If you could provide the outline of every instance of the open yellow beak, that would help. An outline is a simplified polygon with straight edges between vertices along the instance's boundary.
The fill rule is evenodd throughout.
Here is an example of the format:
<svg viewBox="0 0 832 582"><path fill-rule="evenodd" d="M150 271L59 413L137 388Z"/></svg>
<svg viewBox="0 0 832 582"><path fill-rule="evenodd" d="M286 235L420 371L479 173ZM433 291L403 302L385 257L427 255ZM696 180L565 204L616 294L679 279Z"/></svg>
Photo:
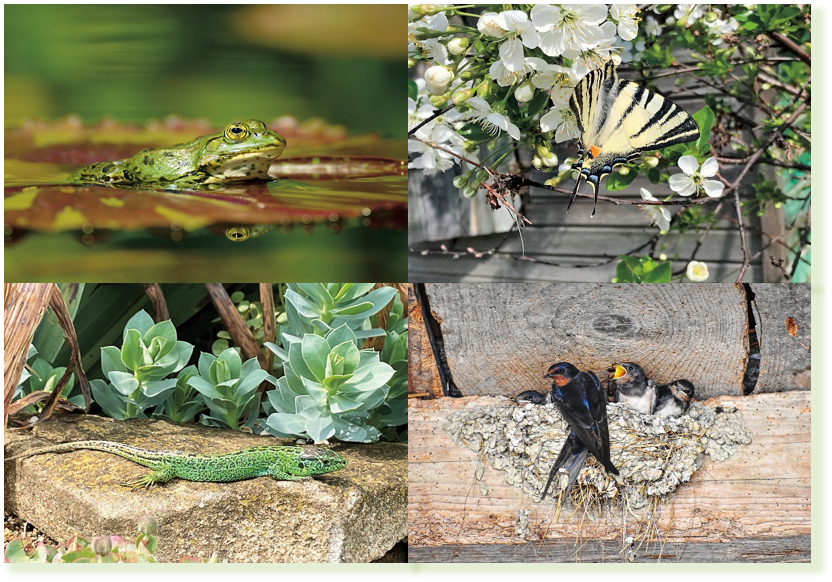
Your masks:
<svg viewBox="0 0 832 582"><path fill-rule="evenodd" d="M623 376L627 373L625 369L621 366L617 364L615 364L615 372L613 376L612 375L612 379L617 379Z"/></svg>

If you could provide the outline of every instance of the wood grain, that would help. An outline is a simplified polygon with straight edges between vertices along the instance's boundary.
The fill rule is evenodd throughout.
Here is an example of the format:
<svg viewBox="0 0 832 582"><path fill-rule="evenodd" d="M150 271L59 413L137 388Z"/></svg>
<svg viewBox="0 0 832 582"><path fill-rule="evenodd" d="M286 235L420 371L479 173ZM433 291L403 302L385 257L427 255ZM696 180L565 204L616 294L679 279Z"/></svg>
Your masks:
<svg viewBox="0 0 832 582"><path fill-rule="evenodd" d="M606 283L616 276L616 266L620 259L617 255L590 257L581 257L538 255L530 258L546 261L555 264L548 264L522 259L519 251L508 255L486 255L480 258L466 254L456 256L449 254L421 254L424 249L438 250L442 242L415 244L408 257L408 273L410 281L419 282L549 282L572 282L578 280L587 283ZM709 262L709 282L735 282L742 262ZM495 245L494 239L466 238L453 247L461 252L470 247L479 252L487 251ZM762 266L753 263L749 268L744 279L748 281L762 281ZM684 261L671 261L674 273L684 269L688 263ZM622 250L630 250L645 241L643 239Z"/></svg>
<svg viewBox="0 0 832 582"><path fill-rule="evenodd" d="M36 329L50 301L55 284L15 283L5 283L4 288L4 427L7 423L11 400L27 360L28 350Z"/></svg>
<svg viewBox="0 0 832 582"><path fill-rule="evenodd" d="M454 380L464 395L516 395L525 390L549 390L550 384L542 377L549 365L558 361L569 361L582 370L592 370L601 378L607 377L606 368L616 361L638 362L656 382L666 382L683 377L693 382L699 399L722 394L741 395L746 355L745 341L747 330L746 302L742 288L731 285L696 284L684 285L508 284L472 284L426 284L434 312L443 320L442 331Z"/></svg>
<svg viewBox="0 0 832 582"><path fill-rule="evenodd" d="M705 402L709 405L737 406L752 437L752 444L741 446L734 456L719 464L706 458L689 483L680 486L675 497L658 506L653 527L642 517L640 521L628 515L626 535L653 537L650 545L642 545L636 554L645 557L658 550L657 541L674 544L721 543L732 540L784 539L811 534L810 393L803 390L736 398L722 397ZM493 396L409 402L409 540L412 548L502 544L528 544L535 548L544 538L577 541L579 545L600 540L620 543L623 527L620 513L598 515L592 521L588 515L561 515L558 521L552 500L536 503L518 488L507 484L499 470L470 450L455 444L440 426L445 417L462 407L494 404ZM519 512L528 511L528 534L520 536L514 534ZM484 461L485 469L480 482L475 479L476 463ZM809 551L803 543L798 551Z"/></svg>
<svg viewBox="0 0 832 582"><path fill-rule="evenodd" d="M756 284L752 286L761 320L760 346L761 354L760 375L754 391L758 392L771 392L786 389L810 389L811 377L811 286L807 284ZM785 320L792 317L797 327L797 336L791 336L788 332Z"/></svg>
<svg viewBox="0 0 832 582"><path fill-rule="evenodd" d="M436 366L436 362L430 345L422 315L420 306L413 291L412 283L408 288L408 313L409 317L408 330L409 354L408 375L408 394L427 394L432 398L437 398L443 396L443 392Z"/></svg>

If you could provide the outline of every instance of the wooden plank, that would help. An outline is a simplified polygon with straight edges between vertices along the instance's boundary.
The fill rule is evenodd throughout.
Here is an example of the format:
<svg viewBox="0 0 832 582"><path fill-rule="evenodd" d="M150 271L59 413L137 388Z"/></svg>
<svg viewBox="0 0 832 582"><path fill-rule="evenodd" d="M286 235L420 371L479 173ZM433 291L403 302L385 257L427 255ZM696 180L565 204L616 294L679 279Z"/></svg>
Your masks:
<svg viewBox="0 0 832 582"><path fill-rule="evenodd" d="M761 320L759 330L761 357L759 378L755 388L755 392L772 392L785 389L810 389L811 363L811 285L807 284L756 284L751 287L755 295L755 300ZM790 317L794 325L787 322ZM790 328L795 335L789 333Z"/></svg>
<svg viewBox="0 0 832 582"><path fill-rule="evenodd" d="M421 308L415 296L412 283L408 287L408 359L408 394L428 393L435 398L443 396L443 392L436 366L436 362L430 345L422 315Z"/></svg>
<svg viewBox="0 0 832 582"><path fill-rule="evenodd" d="M640 547L636 555L646 559L658 552L660 542L684 545L685 553L692 543L722 543L729 540L773 540L781 552L789 548L791 537L811 535L810 391L794 391L771 394L757 394L746 397L721 397L705 402L710 406L737 406L753 441L724 462L713 462L706 456L702 466L675 494L654 512L654 536L649 546ZM621 544L623 529L618 512L594 517L561 515L557 518L551 498L537 504L517 487L507 484L502 472L467 448L455 445L441 426L444 419L454 411L467 406L488 405L498 401L494 397L447 398L409 402L409 540L411 549L492 544L526 544L545 553L548 546L539 545L542 540L555 539L594 543L598 540ZM647 524L628 517L627 536L642 531ZM484 460L485 469L480 482L476 480L474 465ZM518 516L527 516L529 524L517 535ZM805 543L794 556L805 557ZM746 557L758 561L765 558L756 554Z"/></svg>
<svg viewBox="0 0 832 582"><path fill-rule="evenodd" d="M655 233L655 228L605 227L570 226L564 227L530 227L524 230L525 251L527 255L550 257L554 260L560 257L594 257L615 256L629 252L650 239ZM708 236L708 245L701 248L697 255L697 260L708 262L724 261L741 263L742 255L737 232L733 229L725 230L712 229ZM466 237L432 243L428 248L438 248L438 244L445 244L449 250L461 251L470 247L483 252L500 244L505 237L504 233L473 237ZM671 259L675 253L683 260L691 255L698 239L695 233L666 237L660 244L668 244L663 250ZM520 255L522 251L520 237L512 232L501 247L501 251ZM756 253L759 248L759 241L749 240L749 252Z"/></svg>
<svg viewBox="0 0 832 582"><path fill-rule="evenodd" d="M498 395L513 396L527 389L548 390L551 384L542 377L545 370L555 361L569 361L582 370L592 370L601 378L607 378L606 369L616 361L637 361L652 379L664 383L683 377L693 382L699 399L724 394L741 395L745 368L747 327L746 300L742 288L729 284L652 285L540 284L448 284L426 283L433 310L440 318L449 363L455 382L464 395Z"/></svg>
<svg viewBox="0 0 832 582"><path fill-rule="evenodd" d="M621 257L606 259L602 257L581 258L540 256L531 257L557 263L556 265L531 262L520 258L520 253L486 256L479 258L464 253L455 258L451 255L439 254L422 255L419 250L409 252L408 267L409 280L415 282L570 282L603 283L608 282L616 276L615 268ZM709 282L734 282L742 265L738 262L709 262ZM753 263L744 276L745 281L762 281L762 267ZM440 243L423 243L413 246L417 249L427 248L438 249ZM672 261L672 269L677 271L686 267L686 262ZM475 243L476 250L484 250L488 248Z"/></svg>
<svg viewBox="0 0 832 582"><path fill-rule="evenodd" d="M436 563L459 562L466 563L487 562L510 563L559 562L622 562L621 541L587 540L577 545L574 540L546 540L540 542L510 545L506 544L470 545L451 544L443 546L422 547L410 545L408 549L408 563ZM668 543L633 556L633 561L639 563L736 563L743 562L766 563L794 563L811 561L811 535L776 538L733 539L729 542L703 543Z"/></svg>

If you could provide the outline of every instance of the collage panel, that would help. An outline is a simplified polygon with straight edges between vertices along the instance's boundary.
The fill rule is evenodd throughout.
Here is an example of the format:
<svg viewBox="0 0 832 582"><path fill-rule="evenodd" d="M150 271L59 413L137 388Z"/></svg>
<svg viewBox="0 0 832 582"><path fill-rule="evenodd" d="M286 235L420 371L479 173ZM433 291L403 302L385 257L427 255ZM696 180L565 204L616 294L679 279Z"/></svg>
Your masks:
<svg viewBox="0 0 832 582"><path fill-rule="evenodd" d="M409 281L432 282L545 281L552 282L811 282L811 4L701 4L673 5L594 4L578 5L413 5L408 12Z"/></svg>
<svg viewBox="0 0 832 582"><path fill-rule="evenodd" d="M406 280L406 173L404 129L395 105L406 98L400 76L404 47L389 31L403 18L404 7L392 5L50 5L5 5L5 87L4 272L6 282L153 282L259 281L280 278L299 281ZM366 34L366 43L353 42L358 24Z"/></svg>
<svg viewBox="0 0 832 582"><path fill-rule="evenodd" d="M406 285L378 283L144 284L102 284L6 283L5 288L4 382L6 387L4 461L5 561L13 563L142 562L197 563L402 562L407 561L407 434L408 326Z"/></svg>
<svg viewBox="0 0 832 582"><path fill-rule="evenodd" d="M641 285L546 283L425 283L410 286L411 333L409 415L409 561L417 563L480 562L709 563L811 562L812 556L811 319L809 284L742 284Z"/></svg>

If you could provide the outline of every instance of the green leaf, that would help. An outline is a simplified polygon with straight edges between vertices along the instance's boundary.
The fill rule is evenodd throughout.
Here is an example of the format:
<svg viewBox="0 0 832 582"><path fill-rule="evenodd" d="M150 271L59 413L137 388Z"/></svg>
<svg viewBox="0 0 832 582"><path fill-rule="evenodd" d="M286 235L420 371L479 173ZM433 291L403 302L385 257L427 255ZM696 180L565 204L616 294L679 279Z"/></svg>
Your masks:
<svg viewBox="0 0 832 582"><path fill-rule="evenodd" d="M351 389L363 391L372 390L383 385L392 377L395 372L392 367L385 363L381 362L377 362L357 369L352 377L344 385L344 390Z"/></svg>
<svg viewBox="0 0 832 582"><path fill-rule="evenodd" d="M347 341L333 347L330 353L342 356L343 358L343 364L342 373L348 375L353 374L360 363L361 357L360 351L353 341Z"/></svg>
<svg viewBox="0 0 832 582"><path fill-rule="evenodd" d="M306 420L305 425L306 433L317 443L327 439L335 434L335 429L332 417L328 415L313 419Z"/></svg>
<svg viewBox="0 0 832 582"><path fill-rule="evenodd" d="M650 271L646 273L642 279L643 283L669 283L671 280L672 270L670 261L663 261L665 262L660 262Z"/></svg>
<svg viewBox="0 0 832 582"><path fill-rule="evenodd" d="M397 292L395 288L386 286L375 290L347 305L338 305L338 309L333 309L332 313L338 315L338 317L348 320L353 319L361 319L377 313L383 309L393 298ZM353 306L361 307L361 312L354 314L349 312ZM364 303L372 303L372 307L368 309L364 309Z"/></svg>
<svg viewBox="0 0 832 582"><path fill-rule="evenodd" d="M271 342L265 342L264 345L275 354L276 354L281 361L284 362L288 361L289 355L288 357L288 352L281 347Z"/></svg>
<svg viewBox="0 0 832 582"><path fill-rule="evenodd" d="M374 283L345 283L341 287L334 296L336 303L345 303L351 300L364 295L372 290Z"/></svg>
<svg viewBox="0 0 832 582"><path fill-rule="evenodd" d="M142 392L149 398L157 397L164 394L165 398L169 392L171 392L176 385L176 379L174 378L162 380L146 382L142 384Z"/></svg>
<svg viewBox="0 0 832 582"><path fill-rule="evenodd" d="M612 173L606 180L606 189L609 191L619 191L624 189L632 183L639 174L639 173L636 169L628 167L628 171L625 175L620 172L621 171Z"/></svg>
<svg viewBox="0 0 832 582"><path fill-rule="evenodd" d="M295 401L295 406L297 413L307 419L314 419L320 417L326 408L326 401L320 401L309 395L303 395L297 397Z"/></svg>
<svg viewBox="0 0 832 582"><path fill-rule="evenodd" d="M279 433L277 436L289 437L290 436L303 436L305 431L305 426L307 419L297 414L275 413L269 416L266 421L266 426L270 429Z"/></svg>
<svg viewBox="0 0 832 582"><path fill-rule="evenodd" d="M291 289L287 289L284 299L290 303L296 309L298 314L309 319L320 318L322 314L321 308L305 297Z"/></svg>
<svg viewBox="0 0 832 582"><path fill-rule="evenodd" d="M111 385L108 384L102 380L98 379L90 381L91 392L94 400L104 411L109 417L119 420L123 420L127 418L126 406L123 398L117 395Z"/></svg>
<svg viewBox="0 0 832 582"><path fill-rule="evenodd" d="M307 377L301 377L306 392L316 400L325 402L329 393L323 385Z"/></svg>
<svg viewBox="0 0 832 582"><path fill-rule="evenodd" d="M240 378L241 374L242 360L237 350L230 348L219 355L218 359L226 363L229 374L229 378Z"/></svg>
<svg viewBox="0 0 832 582"><path fill-rule="evenodd" d="M143 353L144 347L141 341L141 335L139 331L135 329L126 329L124 333L124 339L121 351L121 360L126 367L131 370L136 371L142 366L147 364L143 358Z"/></svg>
<svg viewBox="0 0 832 582"><path fill-rule="evenodd" d="M209 378L210 374L210 365L218 358L210 354L203 352L200 355L198 362L198 371L200 376L204 378Z"/></svg>
<svg viewBox="0 0 832 582"><path fill-rule="evenodd" d="M408 78L407 83L407 90L409 98L415 101L418 99L418 87L414 80Z"/></svg>
<svg viewBox="0 0 832 582"><path fill-rule="evenodd" d="M306 334L302 341L301 348L304 361L311 372L318 381L322 381L325 377L327 358L330 351L330 347L327 341L322 337L316 335Z"/></svg>
<svg viewBox="0 0 832 582"><path fill-rule="evenodd" d="M188 385L197 390L199 393L208 398L222 398L225 396L217 390L213 384L198 376L193 376L187 380Z"/></svg>
<svg viewBox="0 0 832 582"><path fill-rule="evenodd" d="M145 344L149 346L155 337L163 340L162 346L163 350L157 357L163 356L171 350L177 341L177 333L173 324L170 320L166 320L154 325L142 335Z"/></svg>
<svg viewBox="0 0 832 582"><path fill-rule="evenodd" d="M116 391L129 398L139 387L139 382L132 374L123 372L114 371L109 374L108 377Z"/></svg>
<svg viewBox="0 0 832 582"><path fill-rule="evenodd" d="M333 305L334 301L332 297L329 293L325 285L318 283L298 283L297 287L301 290L308 296L314 299L324 305Z"/></svg>
<svg viewBox="0 0 832 582"><path fill-rule="evenodd" d="M141 310L134 315L126 324L124 329L126 334L127 329L135 329L139 331L141 336L142 335L147 332L154 324L153 318L145 311Z"/></svg>
<svg viewBox="0 0 832 582"><path fill-rule="evenodd" d="M26 563L31 561L29 557L23 549L22 541L19 539L15 539L8 543L5 555L6 562L13 563Z"/></svg>
<svg viewBox="0 0 832 582"><path fill-rule="evenodd" d="M695 148L700 155L707 155L710 151L710 141L711 129L713 125L715 117L714 113L709 106L705 106L692 116L699 128L700 132L700 137L695 143Z"/></svg>

